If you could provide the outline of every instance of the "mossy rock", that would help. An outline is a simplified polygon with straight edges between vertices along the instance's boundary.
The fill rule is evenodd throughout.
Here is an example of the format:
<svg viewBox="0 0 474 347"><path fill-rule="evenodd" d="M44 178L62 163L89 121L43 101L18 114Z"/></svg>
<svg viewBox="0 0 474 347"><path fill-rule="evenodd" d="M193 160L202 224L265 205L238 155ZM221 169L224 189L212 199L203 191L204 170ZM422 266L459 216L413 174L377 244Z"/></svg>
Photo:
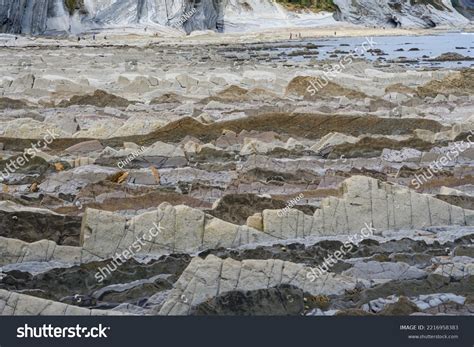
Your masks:
<svg viewBox="0 0 474 347"><path fill-rule="evenodd" d="M331 300L328 296L324 295L314 295L316 296L310 295L308 295L304 297L305 304L309 309L318 308L323 310L327 310L330 306L331 302Z"/></svg>
<svg viewBox="0 0 474 347"><path fill-rule="evenodd" d="M276 0L280 3L291 10L309 9L315 12L324 11L334 12L337 8L333 1L334 0Z"/></svg>
<svg viewBox="0 0 474 347"><path fill-rule="evenodd" d="M77 11L78 11L82 14L86 14L87 12L84 5L84 0L64 0L65 5L70 15L72 15Z"/></svg>

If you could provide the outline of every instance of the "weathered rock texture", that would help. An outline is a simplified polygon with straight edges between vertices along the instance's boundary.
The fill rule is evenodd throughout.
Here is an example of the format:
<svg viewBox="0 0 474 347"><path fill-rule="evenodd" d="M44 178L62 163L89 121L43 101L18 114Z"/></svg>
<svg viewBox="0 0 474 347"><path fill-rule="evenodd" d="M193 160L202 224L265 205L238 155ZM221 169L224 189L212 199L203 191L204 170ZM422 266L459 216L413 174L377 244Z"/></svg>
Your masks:
<svg viewBox="0 0 474 347"><path fill-rule="evenodd" d="M223 31L225 22L242 20L240 13L244 12L251 18L247 19L249 24L255 24L252 17L265 18L261 15L271 15L274 20L280 20L299 16L295 14L287 14L285 9L270 1L250 1L243 3L233 0L222 1L214 0L194 1L186 2L182 1L166 2L155 0L122 0L110 1L104 0L78 1L64 0L1 0L0 5L0 28L2 32L36 34L59 31L71 31L71 23L74 30L85 30L90 27L108 28L113 27L128 27L133 26L139 28L146 26L183 28L188 33L195 30L209 30ZM80 22L75 21L74 16L79 16Z"/></svg>
<svg viewBox="0 0 474 347"><path fill-rule="evenodd" d="M52 316L73 316L77 315L83 316L98 315L120 315L120 312L90 309L83 308L43 299L4 290L0 290L0 315L13 316L29 315Z"/></svg>
<svg viewBox="0 0 474 347"><path fill-rule="evenodd" d="M244 3L233 0L222 1L212 0L184 2L180 1L168 3L155 0L118 0L114 1L96 0L89 1L51 0L1 0L0 5L0 32L32 34L41 34L47 32L61 32L85 30L90 27L140 27L146 25L160 27L166 26L184 29L188 33L197 30L210 30L224 31L226 20L234 25L242 25L242 21L248 20L247 25L254 25L253 17L260 18L263 14L273 20L286 20L298 17L298 13L289 13L276 3L269 1L257 1L251 0ZM472 5L464 0L454 0L452 6L449 0L434 0L418 2L400 0L389 2L372 2L364 0L351 1L335 0L336 9L335 18L339 20L368 25L381 25L391 27L427 27L464 25L472 15ZM75 21L73 16L79 16L80 22Z"/></svg>
<svg viewBox="0 0 474 347"><path fill-rule="evenodd" d="M457 10L467 18L471 20L474 19L474 4L469 0L452 0L452 3L455 9Z"/></svg>
<svg viewBox="0 0 474 347"><path fill-rule="evenodd" d="M400 186L381 182L375 179L363 176L355 176L342 183L343 198L329 197L323 200L320 209L315 211L314 216L309 216L299 211L292 210L281 218L276 210L267 210L263 212L264 232L277 237L299 237L311 235L331 235L355 233L369 225L373 227L379 233L385 230L421 228L429 226L446 225L474 225L474 211L466 210L424 194L419 194L407 188Z"/></svg>
<svg viewBox="0 0 474 347"><path fill-rule="evenodd" d="M258 315L411 314L472 314L474 157L473 138L472 70L466 57L471 46L470 36L454 33L400 39L404 46L393 48L392 39L381 48L358 56L317 95L307 95L312 76L319 76L356 46L358 40L337 35L322 46L307 40L261 42L261 36L239 35L203 35L154 43L149 36L158 31L155 21L167 26L180 19L161 17L163 1L69 1L62 16L61 0L49 1L46 33L80 30L91 21L107 30L100 35L81 35L81 40L1 35L0 60L0 286L1 291L0 312L11 315L17 301L15 314L66 313L78 307L83 314L102 314L98 309L134 314ZM221 16L219 3L195 2L197 11L186 25L216 26ZM32 1L15 1L25 6L21 24L40 31L43 15L30 16ZM271 18L275 4L250 0L244 3ZM51 143L42 143L50 132L58 135ZM402 61L400 48L415 59ZM135 35L122 34L124 22ZM27 150L36 156L25 162ZM434 164L442 166L429 177ZM230 3L226 11L240 11ZM313 274L324 270L319 279Z"/></svg>
<svg viewBox="0 0 474 347"><path fill-rule="evenodd" d="M219 295L237 290L244 291L266 289L283 285L291 285L313 295L325 295L340 294L347 290L355 288L357 281L353 278L330 274L321 279L311 282L306 275L309 270L302 265L278 260L245 260L241 262L228 258L224 260L210 255L204 260L196 257L183 273L161 309L160 314L167 315L184 315L190 313L192 307L200 304Z"/></svg>
<svg viewBox="0 0 474 347"><path fill-rule="evenodd" d="M137 239L141 239L146 244L139 249L138 254L160 254L178 252L190 253L220 247L236 247L247 244L299 237L355 234L371 225L379 235L382 231L419 228L444 225L474 225L474 211L458 207L424 194L420 194L401 186L385 183L363 176L353 176L342 184L343 197L326 197L312 217L299 210L291 209L283 213L279 210L263 210L262 215L263 232L245 225L236 225L208 215L202 211L185 206L172 206L166 203L161 204L156 211L150 212L128 219L115 213L90 209L84 215L81 233L81 244L83 251L102 258L106 258L130 248Z"/></svg>
<svg viewBox="0 0 474 347"><path fill-rule="evenodd" d="M449 26L464 25L470 22L452 7L451 1L446 0L433 0L416 2L400 0L392 1L376 2L365 0L347 1L349 0L333 0L339 10L335 13L337 20L347 21L358 24L375 25L379 25L389 27L424 27L429 28L439 26Z"/></svg>
<svg viewBox="0 0 474 347"><path fill-rule="evenodd" d="M199 210L182 205L178 206L162 203L157 210L140 215L128 220L124 217L110 212L89 209L85 212L81 233L81 244L84 250L92 255L107 259L117 252L130 248L137 239L143 240L144 244L137 253L142 254L160 254L178 252L192 253L202 250L219 247L237 247L244 244L278 239L251 228L232 224L210 216Z"/></svg>
<svg viewBox="0 0 474 347"><path fill-rule="evenodd" d="M81 223L81 218L77 217L71 217L57 214L45 209L27 208L12 204L8 201L2 201L0 204L0 236L19 239L28 242L33 242L45 239L53 241L59 244L71 246L78 246Z"/></svg>

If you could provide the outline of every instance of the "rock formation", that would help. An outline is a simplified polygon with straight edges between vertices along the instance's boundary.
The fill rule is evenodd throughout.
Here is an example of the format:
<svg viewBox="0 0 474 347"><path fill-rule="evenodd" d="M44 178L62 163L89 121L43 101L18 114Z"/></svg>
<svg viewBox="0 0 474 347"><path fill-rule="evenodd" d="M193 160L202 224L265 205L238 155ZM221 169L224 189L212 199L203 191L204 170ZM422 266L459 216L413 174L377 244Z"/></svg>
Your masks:
<svg viewBox="0 0 474 347"><path fill-rule="evenodd" d="M432 0L420 2L403 0L376 2L363 0L350 1L346 0L333 0L338 9L335 15L338 20L371 26L398 27L406 28L413 27L419 27L430 28L442 26L453 26L466 25L470 21L454 9L450 1L446 0Z"/></svg>
<svg viewBox="0 0 474 347"><path fill-rule="evenodd" d="M267 0L263 1L211 0L185 2L181 1L136 0L94 0L90 1L74 0L1 0L0 5L0 32L38 35L44 33L62 33L69 32L75 34L99 28L127 28L134 27L139 30L146 30L150 26L166 32L165 27L184 30L187 34L197 30L213 30L221 32L225 30L233 30L244 31L262 25L261 20L270 19L265 25L272 25L270 21L291 21L299 18L303 21L308 20L308 15L288 11L276 2ZM472 5L463 0L454 0L453 5L447 0L432 0L419 3L402 0L376 3L364 0L350 1L344 0L334 0L335 16L336 20L371 26L373 25L391 27L418 27L459 26L467 24L472 16ZM316 24L319 17L313 15L312 19Z"/></svg>
<svg viewBox="0 0 474 347"><path fill-rule="evenodd" d="M473 85L469 35L441 32L436 36L389 37L379 50L357 56L317 94L307 94L310 83L354 49L360 39L341 37L297 40L267 42L264 35L201 35L182 38L150 37L143 35L123 34L93 39L0 35L0 287L0 314L248 315L344 315L473 314L474 150ZM99 16L106 26L131 21L139 28L165 5L141 0L138 20L132 1L70 1L66 13L80 23ZM207 23L198 11L195 19L214 26L220 15L208 6L220 4L202 3L215 16ZM400 47L414 59L401 59ZM31 27L40 30L39 17Z"/></svg>
<svg viewBox="0 0 474 347"><path fill-rule="evenodd" d="M67 316L80 315L86 316L95 315L99 316L102 315L109 315L111 314L120 315L120 312L115 312L96 310L92 310L71 305L64 304L16 293L3 290L0 290L0 315L17 316L34 315L53 316L63 315Z"/></svg>

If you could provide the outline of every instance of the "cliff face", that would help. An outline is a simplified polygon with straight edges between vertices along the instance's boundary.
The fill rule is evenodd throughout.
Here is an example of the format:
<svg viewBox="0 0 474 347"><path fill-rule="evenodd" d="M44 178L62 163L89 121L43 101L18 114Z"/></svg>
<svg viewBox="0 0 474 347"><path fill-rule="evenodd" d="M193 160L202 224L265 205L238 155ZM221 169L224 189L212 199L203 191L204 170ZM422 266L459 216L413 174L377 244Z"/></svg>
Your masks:
<svg viewBox="0 0 474 347"><path fill-rule="evenodd" d="M473 20L474 18L474 0L452 0L452 3L456 10L457 10L466 17L471 20Z"/></svg>
<svg viewBox="0 0 474 347"><path fill-rule="evenodd" d="M156 25L182 27L186 31L213 29L222 30L223 26L225 7L229 4L229 0L92 0L0 0L0 32L10 33L39 34L48 31L80 31L89 27L109 27L132 26L140 24L144 26L151 25ZM235 10L245 6L246 2L241 3L237 0L233 0L232 10ZM264 0L272 7L277 7L270 0Z"/></svg>
<svg viewBox="0 0 474 347"><path fill-rule="evenodd" d="M163 1L157 0L119 0L109 4L108 6L100 1L94 6L85 7L90 13L90 20L99 25L108 26L131 25L139 23L144 24L182 27L188 32L195 30L217 29L217 23L223 20L224 1L220 0L200 0L184 1L180 0L176 1L170 0Z"/></svg>
<svg viewBox="0 0 474 347"><path fill-rule="evenodd" d="M470 21L456 11L449 0L390 0L386 1L360 0L334 0L335 4L338 8L335 14L337 20L372 26L397 27L423 27L427 28L441 26L458 26L466 24Z"/></svg>
<svg viewBox="0 0 474 347"><path fill-rule="evenodd" d="M0 32L13 33L37 34L43 32L46 28L46 24L48 16L48 11L51 7L52 0L0 0Z"/></svg>
<svg viewBox="0 0 474 347"><path fill-rule="evenodd" d="M12 33L37 34L48 32L80 32L89 28L98 27L170 26L182 28L187 32L208 29L222 31L226 25L243 29L275 21L298 17L298 15L285 10L273 0L65 0L0 0L0 32ZM468 19L456 11L449 0L390 0L386 1L360 0L333 0L336 10L335 16L337 20L366 25L385 26L420 27L455 26L466 24ZM471 0L453 0L456 7L468 17L472 14L473 4Z"/></svg>

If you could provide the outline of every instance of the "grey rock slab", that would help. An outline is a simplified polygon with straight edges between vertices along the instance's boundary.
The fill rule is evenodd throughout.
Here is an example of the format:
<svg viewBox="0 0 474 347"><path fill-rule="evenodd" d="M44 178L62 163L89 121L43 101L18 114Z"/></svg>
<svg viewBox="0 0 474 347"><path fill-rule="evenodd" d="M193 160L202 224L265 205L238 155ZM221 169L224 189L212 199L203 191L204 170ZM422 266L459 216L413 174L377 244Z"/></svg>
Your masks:
<svg viewBox="0 0 474 347"><path fill-rule="evenodd" d="M384 262L371 261L367 262L356 262L353 267L341 273L348 276L370 280L374 279L402 280L423 278L428 275L426 272L408 264L400 262Z"/></svg>
<svg viewBox="0 0 474 347"><path fill-rule="evenodd" d="M173 206L167 203L162 203L156 210L138 215L129 219L122 215L116 213L91 209L87 209L83 217L81 233L81 245L85 251L101 258L107 258L119 253L127 251L134 255L142 254L147 255L153 254L158 255L180 252L191 253L218 247L236 247L246 244L276 240L276 236L271 236L249 227L232 224L206 214L200 210L191 208L184 205Z"/></svg>
<svg viewBox="0 0 474 347"><path fill-rule="evenodd" d="M354 289L358 283L355 279L345 276L328 274L314 281L310 281L307 277L309 269L302 265L280 260L250 260L238 261L228 258L224 260L209 254L205 259L194 258L177 282L160 311L159 315L188 315L192 308L219 295L238 290L242 291L267 289L283 285L291 285L313 295L336 295L343 294L345 290Z"/></svg>
<svg viewBox="0 0 474 347"><path fill-rule="evenodd" d="M97 316L112 315L121 315L119 311L92 310L49 300L21 294L0 289L0 315L7 316L39 316L74 316L78 315L83 316L89 316L93 315Z"/></svg>
<svg viewBox="0 0 474 347"><path fill-rule="evenodd" d="M367 225L372 226L377 234L387 230L396 230L451 225L467 226L474 225L474 211L454 206L425 194L421 194L400 185L382 182L378 180L364 176L352 176L344 181L342 185L343 197L328 197L322 200L320 209L316 210L313 216L307 216L300 211L291 209L285 214L281 215L278 210L263 210L263 217L264 233L284 238L314 235L331 235L360 233Z"/></svg>

